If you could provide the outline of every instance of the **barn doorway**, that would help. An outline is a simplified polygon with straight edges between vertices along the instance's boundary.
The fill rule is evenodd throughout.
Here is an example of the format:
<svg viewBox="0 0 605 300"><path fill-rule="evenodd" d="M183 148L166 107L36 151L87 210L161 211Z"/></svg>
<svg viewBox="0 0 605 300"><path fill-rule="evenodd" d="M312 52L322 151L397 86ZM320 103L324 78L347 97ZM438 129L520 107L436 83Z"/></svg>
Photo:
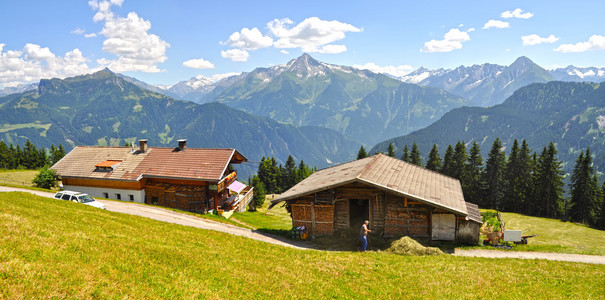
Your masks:
<svg viewBox="0 0 605 300"><path fill-rule="evenodd" d="M349 211L350 221L350 227L354 229L359 229L365 220L369 220L369 199L350 199Z"/></svg>

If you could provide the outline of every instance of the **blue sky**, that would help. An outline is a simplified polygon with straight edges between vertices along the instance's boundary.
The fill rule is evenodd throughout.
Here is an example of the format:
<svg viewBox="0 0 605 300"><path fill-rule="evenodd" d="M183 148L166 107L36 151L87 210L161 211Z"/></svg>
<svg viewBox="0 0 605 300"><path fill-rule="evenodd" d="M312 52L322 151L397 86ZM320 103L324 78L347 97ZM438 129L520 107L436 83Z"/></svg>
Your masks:
<svg viewBox="0 0 605 300"><path fill-rule="evenodd" d="M307 52L317 59L329 63L354 66L400 75L422 66L430 68L452 68L462 65L489 63L509 65L519 56L526 56L545 68L570 65L583 66L605 66L605 22L602 17L605 7L605 1L366 1L140 1L136 0L80 1L23 1L0 2L0 87L52 77L63 77L92 72L106 66L113 70L153 84L171 84L199 75L220 78L221 74L236 73L284 63Z"/></svg>

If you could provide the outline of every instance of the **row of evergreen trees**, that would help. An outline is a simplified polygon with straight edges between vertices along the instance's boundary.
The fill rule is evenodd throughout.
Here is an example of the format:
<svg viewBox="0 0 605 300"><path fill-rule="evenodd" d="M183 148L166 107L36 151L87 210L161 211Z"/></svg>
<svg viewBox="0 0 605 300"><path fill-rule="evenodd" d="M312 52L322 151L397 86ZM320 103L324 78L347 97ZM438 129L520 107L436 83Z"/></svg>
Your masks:
<svg viewBox="0 0 605 300"><path fill-rule="evenodd" d="M278 194L284 192L316 171L316 168L311 168L301 160L297 167L294 158L290 155L286 161L285 165L278 164L276 159L274 157L262 158L259 164L257 175L249 179L249 184L254 187L254 203L256 207L263 205L266 194Z"/></svg>
<svg viewBox="0 0 605 300"><path fill-rule="evenodd" d="M48 150L42 147L38 148L27 139L22 149L20 145L14 146L13 144L7 145L4 141L0 141L0 169L16 169L20 168L27 169L38 169L48 165L52 165L61 159L65 154L65 150L61 144L56 148L53 144Z"/></svg>
<svg viewBox="0 0 605 300"><path fill-rule="evenodd" d="M474 141L468 151L464 141L460 141L453 147L449 144L442 159L436 145L433 145L425 165L415 142L410 151L407 145L403 149L402 160L409 162L460 180L466 201L477 204L483 208L489 208L535 216L565 219L605 227L605 184L599 189L598 179L592 166L592 159L589 149L580 153L570 181L570 197L565 199L564 181L565 177L561 162L557 158L557 148L552 142L539 153L532 151L526 141L522 140L521 147L516 139L507 157L500 140L496 139L493 143L485 163L484 163L478 143ZM387 155L395 158L395 150L392 142L387 148ZM358 159L365 158L367 154L362 145L358 153Z"/></svg>

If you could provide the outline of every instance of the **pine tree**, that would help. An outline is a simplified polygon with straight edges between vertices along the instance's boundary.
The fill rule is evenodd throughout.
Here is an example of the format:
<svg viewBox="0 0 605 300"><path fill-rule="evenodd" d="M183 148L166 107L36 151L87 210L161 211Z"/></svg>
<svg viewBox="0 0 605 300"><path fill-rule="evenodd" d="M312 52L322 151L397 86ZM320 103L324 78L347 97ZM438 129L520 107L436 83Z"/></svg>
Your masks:
<svg viewBox="0 0 605 300"><path fill-rule="evenodd" d="M410 160L410 156L409 149L407 145L405 145L403 151L403 153L401 159L402 160L406 162L409 162Z"/></svg>
<svg viewBox="0 0 605 300"><path fill-rule="evenodd" d="M368 156L365 149L363 145L362 145L359 150L357 156L357 160L365 158Z"/></svg>
<svg viewBox="0 0 605 300"><path fill-rule="evenodd" d="M592 159L589 147L585 153L581 152L576 162L570 181L570 192L571 196L569 214L570 219L573 221L585 223L592 225L596 224L596 214L598 199L598 179L596 176L592 163Z"/></svg>
<svg viewBox="0 0 605 300"><path fill-rule="evenodd" d="M488 208L500 209L502 205L502 201L504 196L504 183L505 185L504 171L506 160L505 153L501 150L502 146L501 141L497 138L496 138L488 155L485 170L483 174L485 183L484 190L484 205Z"/></svg>
<svg viewBox="0 0 605 300"><path fill-rule="evenodd" d="M603 182L603 184L601 188L601 196L600 201L601 199L600 212L600 216L597 225L600 228L605 229L605 182Z"/></svg>
<svg viewBox="0 0 605 300"><path fill-rule="evenodd" d="M285 164L284 172L285 173L281 175L284 177L284 185L282 191L285 191L289 189L294 186L297 182L297 170L294 158L290 155L289 155Z"/></svg>
<svg viewBox="0 0 605 300"><path fill-rule="evenodd" d="M413 144L410 156L410 163L420 166L422 166L422 159L417 145L414 141L414 144Z"/></svg>
<svg viewBox="0 0 605 300"><path fill-rule="evenodd" d="M477 204L478 203L482 203L481 198L481 192L483 188L483 185L481 176L483 172L483 161L479 144L475 140L470 148L466 168L466 178L462 181L465 200L468 202Z"/></svg>
<svg viewBox="0 0 605 300"><path fill-rule="evenodd" d="M557 150L553 142L549 143L548 147L545 147L539 157L536 169L536 180L534 184L535 190L534 198L535 200L535 215L547 217L555 217L561 214L563 203L563 194L564 190L563 175L564 173L562 169L561 162L556 158Z"/></svg>
<svg viewBox="0 0 605 300"><path fill-rule="evenodd" d="M11 154L8 147L4 141L0 140L0 169L9 169L10 165L10 154Z"/></svg>
<svg viewBox="0 0 605 300"><path fill-rule="evenodd" d="M393 142L389 143L387 151L387 155L391 157L395 157L395 151L393 143L391 143Z"/></svg>
<svg viewBox="0 0 605 300"><path fill-rule="evenodd" d="M466 146L464 141L458 141L455 146L453 156L450 176L451 176L462 181L465 176L465 171L466 173L465 167L468 157L466 151Z"/></svg>
<svg viewBox="0 0 605 300"><path fill-rule="evenodd" d="M433 146L428 156L428 158L426 166L427 169L435 171L439 171L441 169L442 165L442 161L436 144L433 144Z"/></svg>
<svg viewBox="0 0 605 300"><path fill-rule="evenodd" d="M441 173L448 176L452 176L454 172L453 171L454 161L453 163L454 155L454 151L452 146L450 145L449 144L444 155L443 163L440 172Z"/></svg>
<svg viewBox="0 0 605 300"><path fill-rule="evenodd" d="M260 179L257 175L254 175L254 176L251 181L251 184L253 188L253 198L251 208L252 211L256 211L256 207L261 207L264 202L266 198L266 194L264 185Z"/></svg>
<svg viewBox="0 0 605 300"><path fill-rule="evenodd" d="M518 212L520 208L519 202L521 197L521 193L519 189L519 173L521 168L519 163L520 151L518 141L519 140L515 139L509 155L505 169L504 177L505 179L505 185L504 196L502 206L502 210L510 212Z"/></svg>
<svg viewBox="0 0 605 300"><path fill-rule="evenodd" d="M300 161L298 168L298 173L296 183L297 183L303 180L313 173L313 171L305 164L303 160Z"/></svg>

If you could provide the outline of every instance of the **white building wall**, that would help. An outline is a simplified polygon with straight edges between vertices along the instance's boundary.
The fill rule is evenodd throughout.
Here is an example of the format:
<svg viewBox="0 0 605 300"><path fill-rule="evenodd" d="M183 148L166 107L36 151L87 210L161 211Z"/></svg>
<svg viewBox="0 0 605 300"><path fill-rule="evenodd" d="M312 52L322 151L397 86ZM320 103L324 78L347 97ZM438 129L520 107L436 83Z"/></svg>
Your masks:
<svg viewBox="0 0 605 300"><path fill-rule="evenodd" d="M64 185L63 188L65 190L76 191L88 194L93 197L100 198L104 198L124 201L129 202L144 203L145 199L145 190L127 190L119 189L103 188L80 186L68 185ZM133 198L132 202L130 198L131 194ZM119 194L121 199L117 199Z"/></svg>

